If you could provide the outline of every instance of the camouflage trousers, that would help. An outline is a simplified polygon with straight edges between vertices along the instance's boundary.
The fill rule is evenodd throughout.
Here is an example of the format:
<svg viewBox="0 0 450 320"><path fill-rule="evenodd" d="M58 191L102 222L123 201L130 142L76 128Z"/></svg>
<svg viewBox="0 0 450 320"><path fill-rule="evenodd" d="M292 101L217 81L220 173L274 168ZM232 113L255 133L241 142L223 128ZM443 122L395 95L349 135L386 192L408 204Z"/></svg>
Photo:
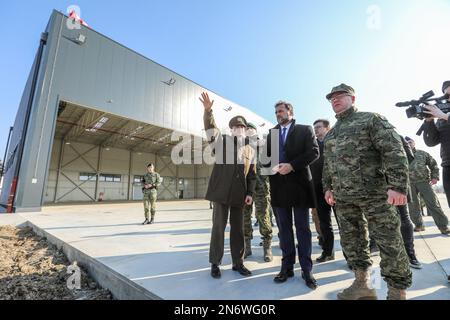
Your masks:
<svg viewBox="0 0 450 320"><path fill-rule="evenodd" d="M267 246L271 244L272 236L272 224L271 224L273 213L272 208L270 202L270 195L265 191L266 189L256 186L254 197L255 211L255 216L258 222L259 226L259 230L263 241L263 245ZM244 236L246 241L253 239L253 232L252 221L251 221L253 209L253 204L251 205L245 205L244 210Z"/></svg>
<svg viewBox="0 0 450 320"><path fill-rule="evenodd" d="M143 193L143 197L144 209L145 219L149 220L149 210L152 218L154 218L156 211L157 192L156 191L152 191Z"/></svg>
<svg viewBox="0 0 450 320"><path fill-rule="evenodd" d="M385 198L380 197L368 199L365 198L348 201L338 200L336 206L336 210L340 225L341 244L343 249L348 257L348 264L352 269L367 270L372 264L369 247L369 233L379 248L381 260L380 265L381 271L381 275L388 284L393 287L399 289L405 289L411 286L412 282L412 274L410 270L409 261L404 247L400 229L400 219L394 206L388 204Z"/></svg>

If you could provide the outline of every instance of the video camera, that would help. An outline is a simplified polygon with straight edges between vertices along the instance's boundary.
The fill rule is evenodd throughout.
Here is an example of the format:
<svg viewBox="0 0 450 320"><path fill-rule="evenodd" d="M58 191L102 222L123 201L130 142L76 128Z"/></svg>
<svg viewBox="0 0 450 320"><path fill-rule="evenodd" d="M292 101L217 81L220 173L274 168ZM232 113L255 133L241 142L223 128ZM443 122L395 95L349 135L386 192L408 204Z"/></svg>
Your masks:
<svg viewBox="0 0 450 320"><path fill-rule="evenodd" d="M423 95L418 100L414 100L396 103L396 107L409 107L406 112L408 118L417 118L421 120L432 116L423 111L427 111L424 106L432 104L429 102L436 102L435 106L445 113L450 112L450 104L447 100L449 99L449 95L447 94L441 97L433 98L434 94L435 95L433 91L429 91Z"/></svg>

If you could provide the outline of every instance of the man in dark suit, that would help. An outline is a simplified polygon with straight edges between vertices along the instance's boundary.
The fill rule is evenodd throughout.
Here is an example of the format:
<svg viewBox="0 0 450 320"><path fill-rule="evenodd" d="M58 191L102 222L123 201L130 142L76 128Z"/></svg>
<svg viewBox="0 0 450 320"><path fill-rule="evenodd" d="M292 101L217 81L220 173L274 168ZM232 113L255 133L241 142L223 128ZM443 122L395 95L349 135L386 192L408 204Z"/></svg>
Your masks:
<svg viewBox="0 0 450 320"><path fill-rule="evenodd" d="M282 264L280 273L274 278L274 282L281 283L294 276L294 267L296 255L293 228L293 220L295 222L299 261L302 269L302 277L309 288L314 289L318 286L312 272L312 262L311 258L312 244L311 231L309 225L309 208L315 207L314 195L311 172L309 167L319 156L319 148L312 127L296 124L293 118L293 107L289 102L279 101L275 106L278 125L271 130L267 138L266 155L273 161L269 164L274 174L270 175L271 203L275 213L279 230L280 247L282 251ZM278 150L273 150L272 137L278 140ZM278 156L278 162L274 164L273 159Z"/></svg>

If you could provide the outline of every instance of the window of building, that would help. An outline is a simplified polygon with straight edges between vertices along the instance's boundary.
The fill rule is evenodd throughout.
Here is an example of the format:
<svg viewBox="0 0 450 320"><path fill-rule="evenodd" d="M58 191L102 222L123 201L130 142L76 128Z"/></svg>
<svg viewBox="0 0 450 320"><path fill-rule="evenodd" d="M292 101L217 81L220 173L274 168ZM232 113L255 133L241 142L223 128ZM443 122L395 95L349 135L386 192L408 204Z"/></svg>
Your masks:
<svg viewBox="0 0 450 320"><path fill-rule="evenodd" d="M87 173L83 172L79 174L79 180L82 181L96 181L96 174L94 173Z"/></svg>
<svg viewBox="0 0 450 320"><path fill-rule="evenodd" d="M141 183L141 182L143 178L143 176L139 175L135 175L133 181L135 183Z"/></svg>
<svg viewBox="0 0 450 320"><path fill-rule="evenodd" d="M99 181L104 182L121 182L121 175L113 174L101 174L99 180Z"/></svg>

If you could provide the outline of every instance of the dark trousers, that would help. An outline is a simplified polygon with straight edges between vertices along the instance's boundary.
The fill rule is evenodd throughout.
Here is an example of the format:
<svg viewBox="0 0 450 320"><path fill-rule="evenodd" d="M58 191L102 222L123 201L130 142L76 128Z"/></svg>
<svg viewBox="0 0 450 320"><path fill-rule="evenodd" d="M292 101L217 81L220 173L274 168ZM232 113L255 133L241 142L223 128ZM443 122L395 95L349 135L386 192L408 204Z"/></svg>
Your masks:
<svg viewBox="0 0 450 320"><path fill-rule="evenodd" d="M316 188L317 211L320 223L320 228L322 239L322 249L326 255L330 255L333 253L334 241L334 234L332 224L331 215L332 213L331 206L329 206L325 200L324 195L322 190Z"/></svg>
<svg viewBox="0 0 450 320"><path fill-rule="evenodd" d="M415 256L414 241L414 227L412 222L406 205L404 206L397 206L397 212L399 213L401 220L401 232L405 248L407 253L409 257L414 256Z"/></svg>
<svg viewBox="0 0 450 320"><path fill-rule="evenodd" d="M209 257L209 262L212 264L221 265L224 252L224 237L229 215L230 217L230 246L233 265L238 265L243 263L244 255L244 250L243 211L243 207L230 207L230 206L214 202L213 209L213 223L211 237Z"/></svg>
<svg viewBox="0 0 450 320"><path fill-rule="evenodd" d="M449 208L450 206L450 167L448 166L444 166L443 169L443 185Z"/></svg>
<svg viewBox="0 0 450 320"><path fill-rule="evenodd" d="M415 256L414 241L414 226L412 222L406 205L404 206L397 206L396 208L401 220L401 225L400 229L405 249L408 257ZM369 234L370 238L370 245L371 247L375 245L375 240Z"/></svg>
<svg viewBox="0 0 450 320"><path fill-rule="evenodd" d="M310 273L312 270L312 262L311 258L312 246L312 236L309 224L309 209L307 208L296 207L286 208L275 207L274 210L276 217L279 233L280 247L282 251L282 265L281 270L285 271L294 269L296 257L295 243L293 229L293 218L295 223L298 254L301 268L304 273Z"/></svg>

